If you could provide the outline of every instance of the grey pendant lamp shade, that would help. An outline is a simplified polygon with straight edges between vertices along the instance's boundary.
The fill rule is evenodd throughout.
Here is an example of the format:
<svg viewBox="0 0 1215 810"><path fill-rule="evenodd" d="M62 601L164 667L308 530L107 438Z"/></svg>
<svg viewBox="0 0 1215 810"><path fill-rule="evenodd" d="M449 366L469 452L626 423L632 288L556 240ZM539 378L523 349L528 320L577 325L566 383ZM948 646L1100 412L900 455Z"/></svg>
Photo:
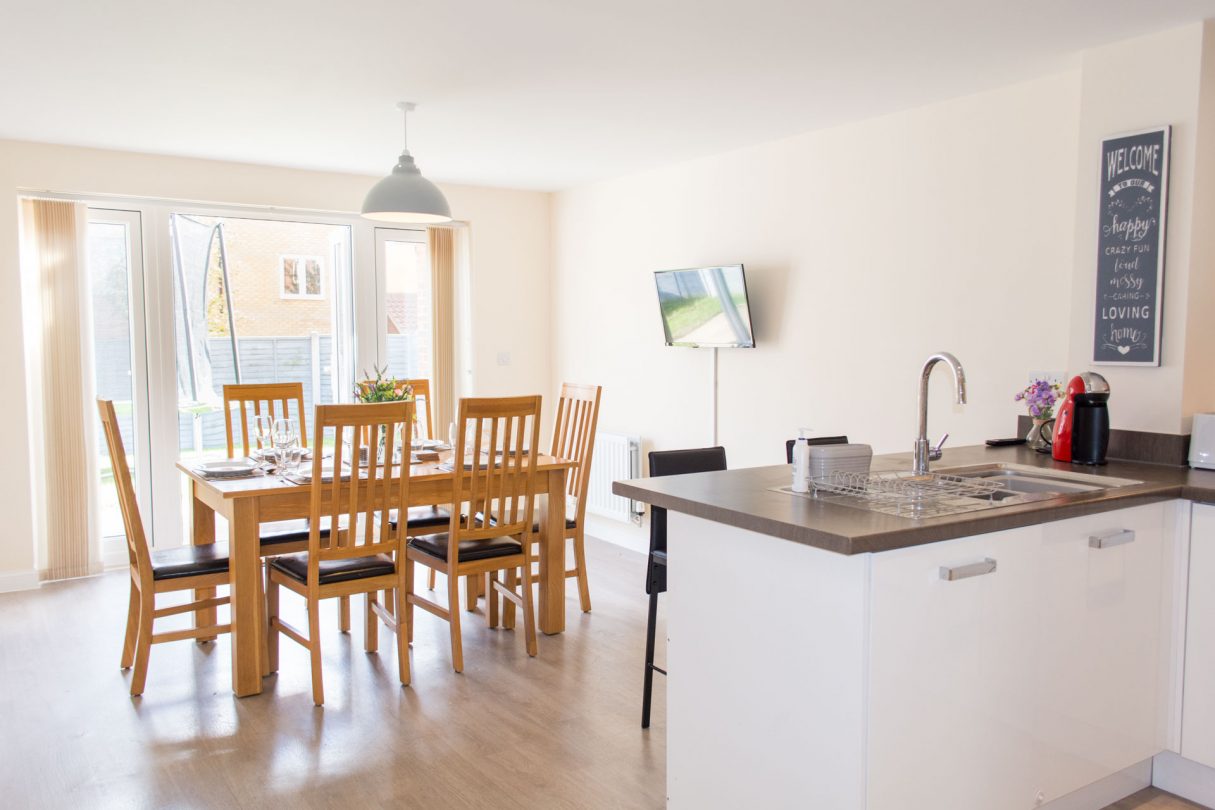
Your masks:
<svg viewBox="0 0 1215 810"><path fill-rule="evenodd" d="M373 186L365 198L361 212L364 217L372 220L402 224L432 224L448 222L452 220L449 203L436 185L422 176L408 150L408 141L391 173ZM396 105L407 119L407 114L416 107L413 103L401 102Z"/></svg>

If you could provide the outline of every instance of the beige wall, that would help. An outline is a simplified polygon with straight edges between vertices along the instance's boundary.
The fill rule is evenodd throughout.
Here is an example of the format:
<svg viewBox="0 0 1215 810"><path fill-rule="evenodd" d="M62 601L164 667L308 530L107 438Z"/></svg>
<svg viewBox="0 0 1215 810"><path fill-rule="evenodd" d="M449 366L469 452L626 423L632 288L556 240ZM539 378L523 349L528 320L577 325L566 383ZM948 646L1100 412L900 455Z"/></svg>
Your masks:
<svg viewBox="0 0 1215 810"><path fill-rule="evenodd" d="M1215 237L1209 225L1215 215L1215 53L1215 28L1200 23L1087 51L1082 58L1082 98L1079 127L1071 321L1070 367L1073 372L1095 367L1111 384L1111 422L1118 428L1171 433L1188 432L1191 414L1215 407L1215 381L1209 371L1215 356L1215 330L1208 311L1215 300L1211 270L1215 249ZM1099 160L1100 140L1110 135L1161 126L1172 124L1161 367L1091 366L1094 314L1096 233L1098 218Z"/></svg>
<svg viewBox="0 0 1215 810"><path fill-rule="evenodd" d="M652 271L738 261L746 264L758 348L720 352L720 435L733 467L783 462L783 442L804 425L818 434L844 433L880 452L909 451L915 434L917 381L921 364L932 351L952 350L966 367L971 403L963 409L951 404L943 370L935 374L929 424L931 436L949 431L955 445L1011 434L1018 410L1011 397L1033 371L1062 371L1067 364L1068 316L1073 249L1079 73L1071 72L987 93L555 194L553 205L553 367L555 378L604 384L601 429L642 435L646 450L710 444L711 351L663 347ZM641 534L603 523L592 529L638 545Z"/></svg>
<svg viewBox="0 0 1215 810"><path fill-rule="evenodd" d="M0 590L26 583L34 567L28 433L18 263L16 190L23 189L171 199L327 211L357 211L374 178L369 177L7 141L0 141L0 188L14 192L0 198L0 276L8 293L0 298L0 379L5 380L6 396L0 399L0 422L7 428L0 433L0 487L6 519L5 531L0 538ZM470 223L474 281L473 389L475 393L549 392L548 323L549 203L545 193L444 185L455 217ZM510 351L513 365L496 366L497 352Z"/></svg>

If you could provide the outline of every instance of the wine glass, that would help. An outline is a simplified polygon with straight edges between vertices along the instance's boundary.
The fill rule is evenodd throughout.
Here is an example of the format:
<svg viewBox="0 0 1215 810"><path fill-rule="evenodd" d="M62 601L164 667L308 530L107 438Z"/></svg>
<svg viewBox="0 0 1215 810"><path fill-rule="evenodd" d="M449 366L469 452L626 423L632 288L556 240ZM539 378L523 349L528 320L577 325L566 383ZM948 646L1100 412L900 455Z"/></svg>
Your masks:
<svg viewBox="0 0 1215 810"><path fill-rule="evenodd" d="M272 440L278 465L282 467L285 463L288 451L297 446L299 442L299 433L298 424L295 419L279 419L274 422L272 430Z"/></svg>
<svg viewBox="0 0 1215 810"><path fill-rule="evenodd" d="M254 427L256 436L258 443L258 449L262 451L271 449L272 443L273 421L269 415L256 415L254 418Z"/></svg>

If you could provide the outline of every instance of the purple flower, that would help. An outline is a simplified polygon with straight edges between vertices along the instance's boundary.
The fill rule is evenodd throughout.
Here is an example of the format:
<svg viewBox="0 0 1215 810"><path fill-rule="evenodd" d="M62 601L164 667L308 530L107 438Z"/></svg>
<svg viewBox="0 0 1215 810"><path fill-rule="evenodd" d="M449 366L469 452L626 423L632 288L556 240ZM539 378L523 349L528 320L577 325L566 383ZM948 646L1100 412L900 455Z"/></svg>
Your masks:
<svg viewBox="0 0 1215 810"><path fill-rule="evenodd" d="M1054 407L1062 393L1060 385L1046 379L1035 379L1023 390L1014 394L1014 401L1025 402L1028 412L1033 418L1048 419L1052 417Z"/></svg>

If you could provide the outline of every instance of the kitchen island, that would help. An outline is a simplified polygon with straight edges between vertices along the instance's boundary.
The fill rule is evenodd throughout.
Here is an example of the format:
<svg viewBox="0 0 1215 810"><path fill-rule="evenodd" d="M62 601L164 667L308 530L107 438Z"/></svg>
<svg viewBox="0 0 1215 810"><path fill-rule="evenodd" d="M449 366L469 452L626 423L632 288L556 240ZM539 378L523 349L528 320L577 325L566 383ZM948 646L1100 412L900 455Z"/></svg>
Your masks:
<svg viewBox="0 0 1215 810"><path fill-rule="evenodd" d="M1183 660L1192 501L1215 501L1215 473L1114 461L1082 472L1136 482L960 514L912 520L776 491L789 483L788 465L615 483L615 493L668 509L668 796L670 807L799 807L876 810L1065 807L1101 807L1146 784L1153 755L1181 749ZM932 465L937 472L995 463L1072 473L1077 469L1021 448L957 448ZM910 453L875 458L873 471L909 469Z"/></svg>

